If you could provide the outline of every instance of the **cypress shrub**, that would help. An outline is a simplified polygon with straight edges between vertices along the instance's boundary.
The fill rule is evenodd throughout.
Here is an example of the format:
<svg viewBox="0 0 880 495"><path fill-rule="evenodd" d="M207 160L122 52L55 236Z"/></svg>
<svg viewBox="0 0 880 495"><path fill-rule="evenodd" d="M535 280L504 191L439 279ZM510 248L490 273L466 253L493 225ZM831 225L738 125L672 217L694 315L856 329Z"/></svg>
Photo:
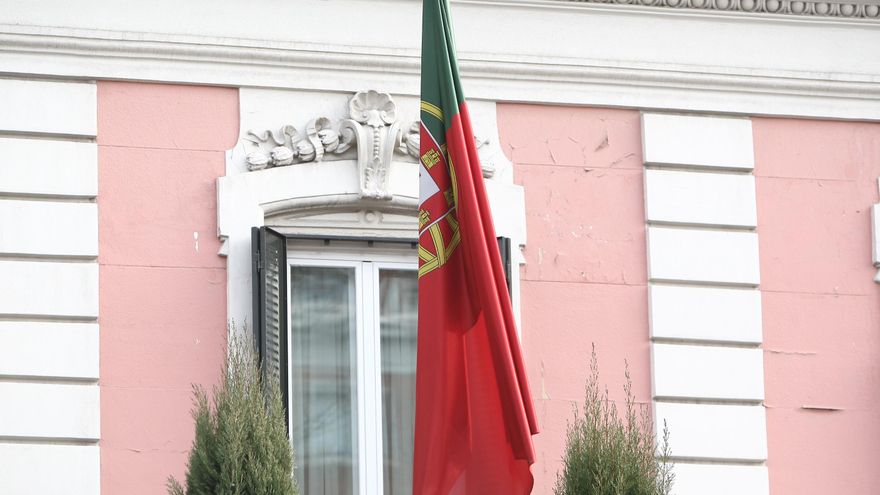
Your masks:
<svg viewBox="0 0 880 495"><path fill-rule="evenodd" d="M254 348L249 339L240 336L232 328L227 362L222 369L221 385L214 387L211 400L203 386L193 385L194 404L192 414L195 424L195 436L189 456L184 486L176 479L169 477L167 487L169 495L294 495L298 493L292 473L293 465L293 453L288 437L278 378L262 376Z"/></svg>
<svg viewBox="0 0 880 495"><path fill-rule="evenodd" d="M582 409L575 408L573 420L569 423L562 470L558 472L554 491L554 495L669 495L674 479L669 457L669 432L664 422L661 447L656 444L653 424L648 407L637 405L633 396L631 375L626 364L624 392L626 396L624 411L621 416L616 405L610 400L607 387L600 391L597 352L594 344L590 364L590 373L585 388L585 397Z"/></svg>

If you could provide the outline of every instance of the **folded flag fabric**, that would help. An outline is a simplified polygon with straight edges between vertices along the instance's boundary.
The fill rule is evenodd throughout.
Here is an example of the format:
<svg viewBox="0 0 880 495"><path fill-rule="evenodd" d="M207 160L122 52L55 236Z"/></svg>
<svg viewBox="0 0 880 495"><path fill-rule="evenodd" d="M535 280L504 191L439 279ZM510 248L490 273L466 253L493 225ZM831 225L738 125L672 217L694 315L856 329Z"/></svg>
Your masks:
<svg viewBox="0 0 880 495"><path fill-rule="evenodd" d="M413 494L530 494L533 482L530 466L535 460L532 437L538 430L516 329L468 111L460 85L447 0L424 0L421 87L419 246L419 302L414 471Z"/></svg>

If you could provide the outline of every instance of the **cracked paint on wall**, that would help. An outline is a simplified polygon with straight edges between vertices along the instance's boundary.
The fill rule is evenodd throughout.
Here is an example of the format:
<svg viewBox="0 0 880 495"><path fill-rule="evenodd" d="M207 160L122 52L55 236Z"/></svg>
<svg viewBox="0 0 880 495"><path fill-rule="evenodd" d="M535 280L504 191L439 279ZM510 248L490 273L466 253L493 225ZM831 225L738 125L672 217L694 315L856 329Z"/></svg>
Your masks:
<svg viewBox="0 0 880 495"><path fill-rule="evenodd" d="M878 202L876 179L880 173L880 124L755 118L753 124L762 288L765 380L770 488L773 495L792 495L810 493L834 493L864 495L880 493L880 471L876 470L880 452L880 287L872 281L875 271L871 264L870 205Z"/></svg>
<svg viewBox="0 0 880 495"><path fill-rule="evenodd" d="M563 451L567 421L572 418L573 407L582 402L592 343L598 346L601 380L607 384L613 401L623 400L624 361L629 362L637 401L650 408L650 366L647 309L646 251L639 111L510 104L498 104L498 124L502 148L514 164L515 181L525 189L528 242L524 252L526 262L521 273L522 329L524 354L533 390L542 433L534 438L538 459L532 470L535 476L535 494L551 494Z"/></svg>

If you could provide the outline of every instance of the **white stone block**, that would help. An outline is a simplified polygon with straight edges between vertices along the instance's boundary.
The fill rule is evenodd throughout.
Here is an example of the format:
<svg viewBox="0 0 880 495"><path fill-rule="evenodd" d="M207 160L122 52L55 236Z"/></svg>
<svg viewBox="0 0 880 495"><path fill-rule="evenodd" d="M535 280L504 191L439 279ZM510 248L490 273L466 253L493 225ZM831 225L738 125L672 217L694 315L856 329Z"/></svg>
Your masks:
<svg viewBox="0 0 880 495"><path fill-rule="evenodd" d="M654 402L654 410L658 431L662 428L665 420L670 432L671 439L670 443L672 456L679 458L698 459L714 459L760 461L767 458L766 424L764 407L760 405L716 405Z"/></svg>
<svg viewBox="0 0 880 495"><path fill-rule="evenodd" d="M645 170L646 191L646 213L648 221L719 226L757 227L757 218L754 176L739 174L721 174L663 170Z"/></svg>
<svg viewBox="0 0 880 495"><path fill-rule="evenodd" d="M721 169L752 170L754 165L753 139L751 121L743 118L717 117L648 113L643 113L642 118L643 146L645 164L655 165L691 166Z"/></svg>
<svg viewBox="0 0 880 495"><path fill-rule="evenodd" d="M649 278L653 281L673 281L711 283L722 283L754 286L759 284L758 236L754 232L702 230L658 227L648 227L648 240Z"/></svg>
<svg viewBox="0 0 880 495"><path fill-rule="evenodd" d="M873 243L872 244L872 260L875 266L880 267L880 203L872 206L871 214L872 216Z"/></svg>
<svg viewBox="0 0 880 495"><path fill-rule="evenodd" d="M517 247L521 244L526 244L525 196L523 187L515 184L509 184L499 181L486 181L485 185L495 228L496 235L510 238L513 246Z"/></svg>
<svg viewBox="0 0 880 495"><path fill-rule="evenodd" d="M695 399L720 399L760 401L764 399L763 355L761 349L665 344L653 344L652 348L654 392L654 398Z"/></svg>
<svg viewBox="0 0 880 495"><path fill-rule="evenodd" d="M5 443L0 443L0 493L12 495L37 494L44 495L98 495L100 491L100 453L98 445L60 445Z"/></svg>
<svg viewBox="0 0 880 495"><path fill-rule="evenodd" d="M673 469L675 476L673 495L769 495L769 481L768 470L766 466L717 464L698 464L676 463Z"/></svg>
<svg viewBox="0 0 880 495"><path fill-rule="evenodd" d="M0 200L0 253L13 254L94 257L98 256L98 223L97 204L91 203L14 200Z"/></svg>
<svg viewBox="0 0 880 495"><path fill-rule="evenodd" d="M9 131L27 133L54 134L85 136L95 136L97 119L96 87L94 83L27 80L19 79L0 79L0 131Z"/></svg>
<svg viewBox="0 0 880 495"><path fill-rule="evenodd" d="M75 323L0 321L0 376L20 376L88 379L98 380L99 372L99 331L97 323Z"/></svg>
<svg viewBox="0 0 880 495"><path fill-rule="evenodd" d="M95 197L97 193L97 145L91 142L61 141L42 139L0 138L0 193L27 194L84 197Z"/></svg>
<svg viewBox="0 0 880 495"><path fill-rule="evenodd" d="M100 429L100 402L98 385L64 384L50 384L27 382L0 382L0 395L3 399L0 403L0 437L98 440Z"/></svg>
<svg viewBox="0 0 880 495"><path fill-rule="evenodd" d="M25 315L96 318L98 314L98 264L91 262L74 262L70 263L0 260L0 315Z"/></svg>
<svg viewBox="0 0 880 495"><path fill-rule="evenodd" d="M762 324L761 295L759 291L754 289L727 289L683 286L651 285L649 289L650 327L653 338L757 344L762 343Z"/></svg>

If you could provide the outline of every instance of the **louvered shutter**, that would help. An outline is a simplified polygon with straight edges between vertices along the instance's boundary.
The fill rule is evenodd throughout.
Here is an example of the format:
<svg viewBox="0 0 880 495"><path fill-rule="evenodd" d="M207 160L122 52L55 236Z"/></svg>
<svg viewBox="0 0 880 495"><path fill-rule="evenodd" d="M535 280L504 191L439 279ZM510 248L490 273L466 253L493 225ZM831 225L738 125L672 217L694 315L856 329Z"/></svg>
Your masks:
<svg viewBox="0 0 880 495"><path fill-rule="evenodd" d="M497 237L498 246L505 275L505 278L509 294L512 300L511 269L511 242L510 238L504 237Z"/></svg>
<svg viewBox="0 0 880 495"><path fill-rule="evenodd" d="M287 273L286 240L284 236L266 227L253 227L252 232L253 270L253 300L254 330L264 376L279 380L283 403L286 411L288 406L287 307Z"/></svg>

